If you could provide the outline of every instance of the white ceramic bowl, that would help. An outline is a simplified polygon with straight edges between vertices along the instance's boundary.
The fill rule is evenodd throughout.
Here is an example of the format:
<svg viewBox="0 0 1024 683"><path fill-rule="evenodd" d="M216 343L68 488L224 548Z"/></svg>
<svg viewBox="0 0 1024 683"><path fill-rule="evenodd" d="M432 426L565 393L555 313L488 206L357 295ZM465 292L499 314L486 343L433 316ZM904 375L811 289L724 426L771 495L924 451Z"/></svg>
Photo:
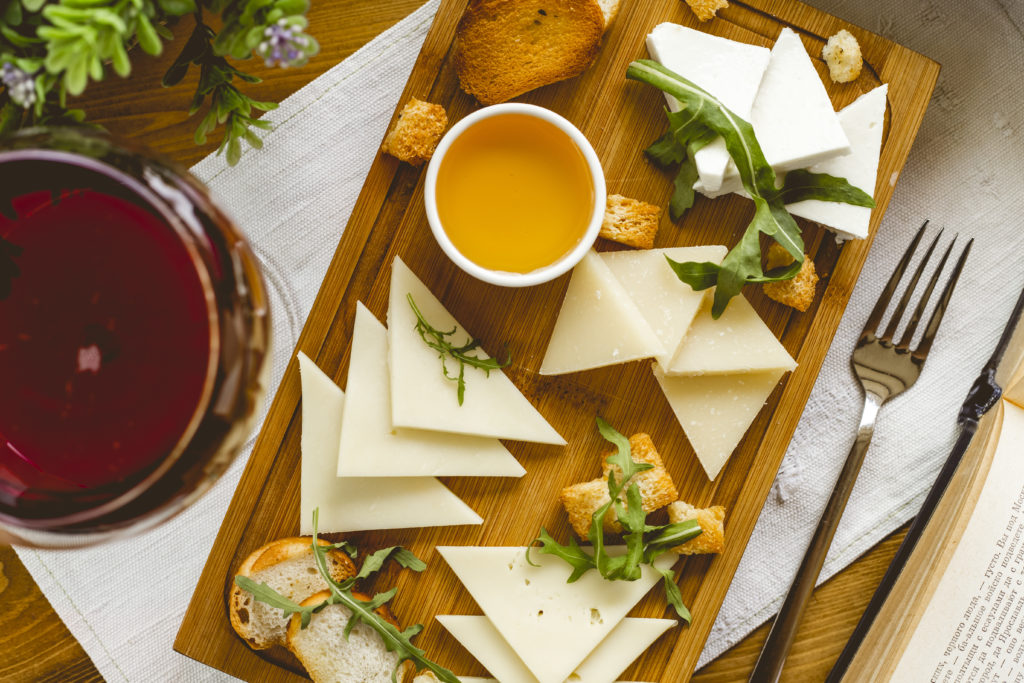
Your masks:
<svg viewBox="0 0 1024 683"><path fill-rule="evenodd" d="M522 287L535 285L555 279L575 266L592 246L598 235L606 208L606 189L604 176L600 161L586 137L569 121L550 110L534 105L519 103L504 103L483 108L465 117L452 127L440 141L427 168L424 195L427 218L435 238L448 257L465 272L480 280L493 284L510 287ZM494 270L480 266L459 252L445 231L437 211L436 196L436 184L439 168L451 144L466 130L483 119L502 114L522 114L532 116L552 124L570 138L583 155L587 163L594 189L594 208L585 233L577 245L568 253L550 265L525 273Z"/></svg>

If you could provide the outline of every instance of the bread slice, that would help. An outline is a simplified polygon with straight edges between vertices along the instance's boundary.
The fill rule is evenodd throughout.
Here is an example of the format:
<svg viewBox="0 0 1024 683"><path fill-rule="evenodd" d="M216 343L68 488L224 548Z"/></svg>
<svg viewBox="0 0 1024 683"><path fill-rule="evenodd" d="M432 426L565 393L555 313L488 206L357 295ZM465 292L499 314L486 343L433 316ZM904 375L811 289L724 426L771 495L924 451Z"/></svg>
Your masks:
<svg viewBox="0 0 1024 683"><path fill-rule="evenodd" d="M330 605L313 615L308 626L302 630L300 615L294 614L287 630L287 646L297 657L315 683L391 683L392 676L399 659L398 653L388 651L382 638L371 626L361 622L356 624L346 640L344 631L352 611L340 604ZM319 604L331 596L327 590L310 596L300 604L304 606ZM405 661L397 679L402 682L412 675L412 665ZM376 611L394 626L399 626L385 606ZM371 599L364 595L353 593L358 599L365 601Z"/></svg>
<svg viewBox="0 0 1024 683"><path fill-rule="evenodd" d="M721 506L715 506L699 509L683 501L675 501L668 508L668 514L671 524L696 519L703 532L698 536L674 548L673 551L684 555L718 553L724 552L724 524L725 508Z"/></svg>
<svg viewBox="0 0 1024 683"><path fill-rule="evenodd" d="M240 566L236 573L250 578L258 583L265 583L280 594L293 601L299 603L311 595L328 588L316 566L309 537L291 537L277 540L258 549L249 555ZM252 595L233 583L228 602L231 623L236 632L251 648L259 650L285 644L288 621L281 610L254 600ZM327 552L331 576L338 582L355 575L355 568L350 558L339 550L332 550ZM318 538L321 545L330 545L327 541Z"/></svg>
<svg viewBox="0 0 1024 683"><path fill-rule="evenodd" d="M403 108L393 126L386 136L382 146L382 151L412 165L417 166L430 159L446 128L448 121L445 109L440 105L425 102L413 97Z"/></svg>
<svg viewBox="0 0 1024 683"><path fill-rule="evenodd" d="M621 3L620 0L597 0L604 16L605 24L605 31L617 14Z"/></svg>
<svg viewBox="0 0 1024 683"><path fill-rule="evenodd" d="M685 0L700 21L707 21L715 17L718 10L728 7L728 0Z"/></svg>
<svg viewBox="0 0 1024 683"><path fill-rule="evenodd" d="M458 25L455 48L455 64L462 89L484 104L497 104L536 88L576 76L588 67L595 59L606 22L599 0L471 0Z"/></svg>

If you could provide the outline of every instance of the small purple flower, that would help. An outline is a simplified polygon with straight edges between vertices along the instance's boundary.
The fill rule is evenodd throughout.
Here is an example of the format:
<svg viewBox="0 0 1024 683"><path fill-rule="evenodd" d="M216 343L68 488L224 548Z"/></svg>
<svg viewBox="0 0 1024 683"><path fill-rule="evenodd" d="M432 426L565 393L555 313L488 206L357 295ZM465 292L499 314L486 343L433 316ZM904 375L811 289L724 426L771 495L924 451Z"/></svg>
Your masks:
<svg viewBox="0 0 1024 683"><path fill-rule="evenodd" d="M11 100L16 104L26 109L32 106L36 100L36 95L34 79L32 75L9 62L5 62L0 70L0 80L6 89Z"/></svg>
<svg viewBox="0 0 1024 683"><path fill-rule="evenodd" d="M306 58L306 50L310 44L310 40L299 27L292 25L285 19L281 19L264 30L264 39L257 47L255 51L263 59L268 67L278 66L286 67L294 65Z"/></svg>

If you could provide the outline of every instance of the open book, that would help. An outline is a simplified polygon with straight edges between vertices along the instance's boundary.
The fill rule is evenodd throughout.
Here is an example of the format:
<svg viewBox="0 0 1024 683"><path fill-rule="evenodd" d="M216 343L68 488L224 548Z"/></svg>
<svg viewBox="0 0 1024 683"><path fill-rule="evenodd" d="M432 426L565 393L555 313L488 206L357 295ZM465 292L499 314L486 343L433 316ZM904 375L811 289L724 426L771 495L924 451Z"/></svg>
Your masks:
<svg viewBox="0 0 1024 683"><path fill-rule="evenodd" d="M847 672L844 681L1024 681L1024 361L1024 325L1019 326L1000 368L999 381L1006 390L1000 402L982 420L977 433L930 522Z"/></svg>

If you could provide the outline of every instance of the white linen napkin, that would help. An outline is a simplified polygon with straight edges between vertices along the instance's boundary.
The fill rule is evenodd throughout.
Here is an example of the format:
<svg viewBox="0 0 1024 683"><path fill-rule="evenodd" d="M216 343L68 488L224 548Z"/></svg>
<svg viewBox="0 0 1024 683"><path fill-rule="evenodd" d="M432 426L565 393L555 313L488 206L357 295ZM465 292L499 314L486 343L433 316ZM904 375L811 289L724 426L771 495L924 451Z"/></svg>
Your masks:
<svg viewBox="0 0 1024 683"><path fill-rule="evenodd" d="M1015 200L1024 203L1023 85L1017 76L1024 71L1024 5L1008 0L909 4L874 0L851 4L838 0L811 0L813 4L945 63L925 122L778 477L702 656L702 665L735 643L777 610L848 449L859 418L860 393L847 365L850 351L870 307L922 219L978 239L919 385L882 410L876 437L822 576L833 574L912 516L954 439L956 410L992 347L1024 281L1024 234ZM273 301L274 328L273 387L278 383L437 7L433 0L291 97L267 117L276 125L261 152L247 151L237 166L230 169L220 157L208 157L193 169L247 233L262 263ZM108 681L211 681L231 678L172 651L172 643L249 451L245 453L208 495L176 519L139 537L93 549L63 552L18 549L19 556L68 627Z"/></svg>

